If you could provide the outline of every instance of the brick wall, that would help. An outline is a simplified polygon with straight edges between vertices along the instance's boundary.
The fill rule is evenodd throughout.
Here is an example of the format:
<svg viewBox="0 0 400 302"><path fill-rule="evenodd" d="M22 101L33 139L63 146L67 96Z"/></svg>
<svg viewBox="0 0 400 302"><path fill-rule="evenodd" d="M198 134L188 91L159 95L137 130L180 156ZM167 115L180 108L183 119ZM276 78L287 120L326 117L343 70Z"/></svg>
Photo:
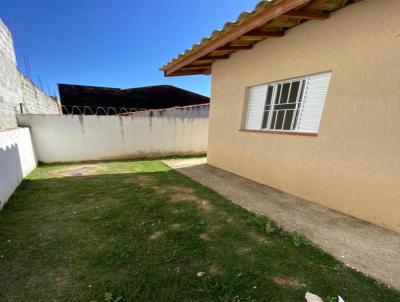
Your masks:
<svg viewBox="0 0 400 302"><path fill-rule="evenodd" d="M58 101L48 96L27 78L18 71L16 64L16 59L12 36L5 24L0 19L0 129L12 128L17 127L15 113L20 113L22 108L23 113L45 113L52 114L59 113L59 105Z"/></svg>

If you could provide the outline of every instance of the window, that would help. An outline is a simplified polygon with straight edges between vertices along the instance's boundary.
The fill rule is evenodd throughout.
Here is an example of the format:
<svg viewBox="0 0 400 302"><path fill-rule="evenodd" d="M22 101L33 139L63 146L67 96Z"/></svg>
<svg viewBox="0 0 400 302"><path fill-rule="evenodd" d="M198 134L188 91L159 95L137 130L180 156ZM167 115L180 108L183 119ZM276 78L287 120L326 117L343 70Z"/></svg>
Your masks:
<svg viewBox="0 0 400 302"><path fill-rule="evenodd" d="M322 74L263 85L250 88L247 112L245 123L245 128L251 130L284 131L317 133L326 97L331 76L331 72Z"/></svg>

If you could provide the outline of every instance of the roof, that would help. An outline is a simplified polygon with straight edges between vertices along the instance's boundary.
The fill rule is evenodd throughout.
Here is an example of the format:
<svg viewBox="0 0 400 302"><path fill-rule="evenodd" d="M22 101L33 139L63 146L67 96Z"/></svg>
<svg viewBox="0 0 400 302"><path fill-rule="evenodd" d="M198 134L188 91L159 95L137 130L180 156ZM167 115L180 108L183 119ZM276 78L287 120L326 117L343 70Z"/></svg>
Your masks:
<svg viewBox="0 0 400 302"><path fill-rule="evenodd" d="M160 68L164 72L165 76L172 76L202 74L210 74L212 63L218 60L228 59L230 55L237 51L242 51L250 49L257 43L266 39L275 39L284 36L286 31L305 22L312 20L323 20L329 18L329 14L348 5L363 0L263 0L257 4L254 10L250 12L244 12L240 14L236 21L227 22L221 30L217 30L212 33L210 37L203 38L200 43L196 44Z"/></svg>
<svg viewBox="0 0 400 302"><path fill-rule="evenodd" d="M102 107L132 108L143 109L159 109L180 106L196 105L200 104L209 103L210 99L205 96L170 85L163 85L142 87L125 89L104 87L87 86L66 84L58 84L59 92L62 106L79 106Z"/></svg>

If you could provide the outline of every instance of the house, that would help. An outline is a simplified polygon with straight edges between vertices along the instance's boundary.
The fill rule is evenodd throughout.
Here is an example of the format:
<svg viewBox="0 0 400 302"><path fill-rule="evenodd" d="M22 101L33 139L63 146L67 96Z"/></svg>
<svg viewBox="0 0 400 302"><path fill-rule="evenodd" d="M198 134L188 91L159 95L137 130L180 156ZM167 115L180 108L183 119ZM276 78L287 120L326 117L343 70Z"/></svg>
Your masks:
<svg viewBox="0 0 400 302"><path fill-rule="evenodd" d="M212 74L212 82L208 156L209 164L372 223L400 232L400 88L398 81L400 74L400 0L363 0L357 1L335 0L281 0L260 2L252 12L241 14L236 21L227 23L223 29L219 30L161 68L167 76L199 74Z"/></svg>
<svg viewBox="0 0 400 302"><path fill-rule="evenodd" d="M59 92L64 113L73 113L82 112L89 106L94 113L97 109L98 114L104 113L102 110L98 111L97 107L113 107L119 112L122 107L128 110L134 109L136 110L149 109L161 109L203 104L208 104L210 100L208 97L176 87L168 85L162 85L125 89L76 85L64 84L58 84ZM87 109L84 114L91 113Z"/></svg>

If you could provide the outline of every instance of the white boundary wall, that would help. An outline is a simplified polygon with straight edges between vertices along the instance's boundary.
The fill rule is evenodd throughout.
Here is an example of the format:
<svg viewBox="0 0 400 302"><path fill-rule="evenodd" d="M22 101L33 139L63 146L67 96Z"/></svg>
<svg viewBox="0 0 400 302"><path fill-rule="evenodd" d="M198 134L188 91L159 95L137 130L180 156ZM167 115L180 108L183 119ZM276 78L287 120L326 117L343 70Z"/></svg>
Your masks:
<svg viewBox="0 0 400 302"><path fill-rule="evenodd" d="M183 118L187 117L198 118L209 118L209 104L201 104L199 105L192 105L188 106L176 107L161 109L156 109L144 111L141 111L130 114L134 116L149 117L153 116L154 117L179 117Z"/></svg>
<svg viewBox="0 0 400 302"><path fill-rule="evenodd" d="M208 140L208 118L200 117L142 116L93 116L71 115L49 115L28 114L17 116L19 126L30 126L39 161L47 163L56 162L71 162L110 159L137 158L151 158L175 155L190 155L206 153Z"/></svg>
<svg viewBox="0 0 400 302"><path fill-rule="evenodd" d="M37 159L34 150L29 129L27 128L20 128L8 130L0 131L0 209L1 209L20 183L24 177L28 175L37 165Z"/></svg>

